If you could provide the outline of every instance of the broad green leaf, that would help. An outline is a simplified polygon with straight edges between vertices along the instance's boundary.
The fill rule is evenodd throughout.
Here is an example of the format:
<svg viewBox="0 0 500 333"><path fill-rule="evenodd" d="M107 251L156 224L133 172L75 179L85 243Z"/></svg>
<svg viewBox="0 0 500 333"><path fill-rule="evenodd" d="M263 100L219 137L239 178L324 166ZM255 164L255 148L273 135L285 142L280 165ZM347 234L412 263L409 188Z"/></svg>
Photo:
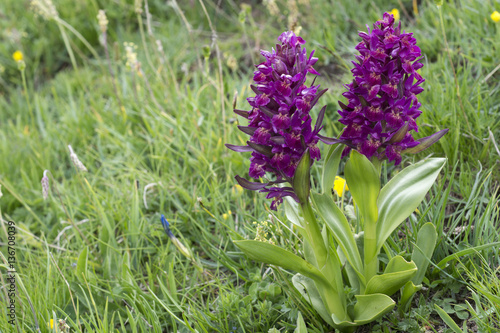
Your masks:
<svg viewBox="0 0 500 333"><path fill-rule="evenodd" d="M372 294L368 295L355 295L357 302L354 307L354 322L345 321L341 321L332 313L332 318L336 326L341 327L357 326L367 324L379 318L394 308L395 303L389 296L382 294Z"/></svg>
<svg viewBox="0 0 500 333"><path fill-rule="evenodd" d="M354 321L359 325L363 325L371 322L379 318L394 308L395 302L389 297L383 294L372 294L370 295L355 295L357 302L354 307Z"/></svg>
<svg viewBox="0 0 500 333"><path fill-rule="evenodd" d="M463 333L463 332L460 328L450 316L441 308L436 304L434 304L434 306L438 314L445 323L456 333Z"/></svg>
<svg viewBox="0 0 500 333"><path fill-rule="evenodd" d="M339 257L337 252L334 248L330 246L326 263L321 270L324 276L326 276L332 285L334 285L334 289L340 291L344 290L345 285L344 284L342 272L342 265ZM341 307L329 307L331 312L336 309L339 314L341 308L344 312L347 308L347 301L345 292L341 292L337 295L335 295L335 299L337 300ZM319 285L320 291L321 293L322 291ZM344 314L347 315L347 313Z"/></svg>
<svg viewBox="0 0 500 333"><path fill-rule="evenodd" d="M290 197L285 197L284 203L285 207L285 214L288 220L301 229L303 228L303 219L299 214L298 204L295 200Z"/></svg>
<svg viewBox="0 0 500 333"><path fill-rule="evenodd" d="M337 249L337 251L341 265L345 267L345 271L347 275L347 278L351 287L353 292L355 293L359 293L360 291L360 277L359 275L354 269L348 261L344 254L340 246Z"/></svg>
<svg viewBox="0 0 500 333"><path fill-rule="evenodd" d="M405 310L408 303L412 298L414 294L422 288L422 285L417 285L416 287L412 281L408 281L403 288L401 293L401 297L399 305L400 309L401 309Z"/></svg>
<svg viewBox="0 0 500 333"><path fill-rule="evenodd" d="M462 256L470 254L476 253L487 248L496 246L500 246L500 242L496 242L488 244L462 250L448 256L443 259L437 264L437 268L441 269L445 268L447 263L452 260L457 259ZM438 271L434 270L433 274Z"/></svg>
<svg viewBox="0 0 500 333"><path fill-rule="evenodd" d="M341 158L342 152L345 146L341 145L332 145L327 155L327 157L323 166L322 175L322 189L323 193L329 194L334 184L335 178L337 174Z"/></svg>
<svg viewBox="0 0 500 333"><path fill-rule="evenodd" d="M81 252L77 260L76 273L79 280L84 281L83 277L87 278L88 257L88 247L85 247Z"/></svg>
<svg viewBox="0 0 500 333"><path fill-rule="evenodd" d="M303 154L300 160L296 169L295 174L292 181L294 190L301 203L307 202L309 196L310 188L310 167L311 163L310 153L308 148Z"/></svg>
<svg viewBox="0 0 500 333"><path fill-rule="evenodd" d="M308 331L306 325L302 316L301 312L299 312L298 315L297 322L297 326L295 330L294 329L294 333L308 333Z"/></svg>
<svg viewBox="0 0 500 333"><path fill-rule="evenodd" d="M346 218L329 195L313 193L311 197L317 211L324 221L326 225L330 230L334 238L341 248L348 261L356 272L360 275L363 269L363 264L356 243L355 239L350 226Z"/></svg>
<svg viewBox="0 0 500 333"><path fill-rule="evenodd" d="M294 286L300 293L318 313L325 321L331 325L334 324L328 311L323 302L320 294L313 280L301 274L297 274L292 277L292 282Z"/></svg>
<svg viewBox="0 0 500 333"><path fill-rule="evenodd" d="M380 190L380 181L379 176L373 164L363 155L354 150L353 150L347 163L344 171L349 190L365 221L365 223L375 223L378 217L377 200Z"/></svg>
<svg viewBox="0 0 500 333"><path fill-rule="evenodd" d="M303 241L304 259L308 262L312 264L316 267L317 267L317 262L315 257L314 250L311 246L307 238L308 237L304 237Z"/></svg>
<svg viewBox="0 0 500 333"><path fill-rule="evenodd" d="M294 254L279 247L268 243L250 240L233 241L235 242L233 243L239 248L250 258L254 260L278 266L295 271L312 279L316 282L332 288L334 288L317 268Z"/></svg>
<svg viewBox="0 0 500 333"><path fill-rule="evenodd" d="M446 158L431 158L419 162L404 169L388 182L381 191L378 199L379 215L379 219L376 227L377 237L377 250L379 250L390 235L419 205L435 181L440 171L446 163Z"/></svg>
<svg viewBox="0 0 500 333"><path fill-rule="evenodd" d="M396 256L391 259L382 275L377 275L371 278L366 287L365 294L384 294L389 296L395 293L409 281L417 272L417 268L414 262L408 262L400 256Z"/></svg>
<svg viewBox="0 0 500 333"><path fill-rule="evenodd" d="M425 275L427 268L433 253L436 245L437 235L436 229L434 225L430 222L423 225L420 229L417 236L417 241L416 245L412 254L412 261L414 261L418 269L417 274L412 278L412 282L417 285L421 284Z"/></svg>

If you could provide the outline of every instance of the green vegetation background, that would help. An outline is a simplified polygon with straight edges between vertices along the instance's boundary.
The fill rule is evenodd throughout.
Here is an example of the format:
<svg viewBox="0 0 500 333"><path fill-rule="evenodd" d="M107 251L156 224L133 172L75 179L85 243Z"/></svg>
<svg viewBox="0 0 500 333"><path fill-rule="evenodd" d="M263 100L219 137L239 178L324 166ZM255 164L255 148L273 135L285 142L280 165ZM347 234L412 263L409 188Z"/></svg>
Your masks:
<svg viewBox="0 0 500 333"><path fill-rule="evenodd" d="M448 157L448 167L420 208L391 238L391 246L403 254L410 254L419 225L432 220L437 227L441 238L431 262L436 263L453 253L466 253L441 271L430 265L424 289L408 314L396 311L364 331L437 332L444 324L431 305L439 304L461 327L480 332L498 332L500 319L499 246L485 246L499 240L498 183L500 179L500 26L489 15L500 8L500 0L446 0L440 11L431 0L413 2L408 0L338 1L158 1L54 1L59 19L38 16L28 1L9 0L0 2L0 186L0 218L16 222L17 318L15 327L9 324L6 310L0 311L1 332L49 332L51 320L64 319L73 332L267 332L271 329L293 332L299 310L304 316L310 332L331 331L289 284L290 273L246 260L231 242L231 238L265 236L300 255L301 248L281 210L272 215L264 196L236 188L234 176L248 173L248 156L226 150L224 143L244 143L232 108L246 109L254 63L262 62L258 50L271 48L282 31L301 28L300 34L319 59L316 69L322 74L316 82L329 89L320 102L327 105L324 134L332 136L340 132L337 109L359 38L356 32L380 18L383 12L398 8L403 28L414 33L425 56L422 74L426 81L419 99L422 104L418 138L448 127L450 131L439 143L417 156L407 156L402 165L430 155ZM195 253L193 261L181 254L168 239L160 224L160 214L167 216L174 234ZM108 63L96 15L103 8L109 20L107 42L110 57ZM127 68L124 42L134 42L141 70ZM17 49L24 53L26 86L12 55ZM71 145L89 172L78 172L71 160L67 146ZM51 189L48 200L42 199L41 177L49 169ZM7 230L4 222L0 234L2 259L7 258ZM0 290L1 304L8 304L6 289ZM157 39L164 47L159 52Z"/></svg>

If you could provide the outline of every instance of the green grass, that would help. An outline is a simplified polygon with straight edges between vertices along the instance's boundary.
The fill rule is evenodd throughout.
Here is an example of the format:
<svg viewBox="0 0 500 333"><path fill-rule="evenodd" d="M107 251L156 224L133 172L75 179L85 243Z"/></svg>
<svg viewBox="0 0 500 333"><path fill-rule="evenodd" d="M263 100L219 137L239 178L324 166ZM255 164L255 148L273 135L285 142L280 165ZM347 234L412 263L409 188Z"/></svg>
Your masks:
<svg viewBox="0 0 500 333"><path fill-rule="evenodd" d="M282 13L275 17L261 2L253 1L248 16L238 2L178 2L148 1L153 35L148 34L148 21L144 11L139 21L132 1L55 1L60 17L74 28L99 54L99 60L71 30L63 28L70 44L66 45L57 23L35 16L27 1L7 1L0 3L0 25L6 37L0 44L0 64L5 69L0 80L0 218L16 222L17 287L17 328L11 326L4 310L0 312L0 331L49 332L49 319L64 319L74 332L266 332L273 327L292 333L300 310L311 333L332 331L291 286L291 273L247 260L230 241L241 237L254 238L258 227L253 222L269 221L268 234L279 245L301 255L302 248L281 209L270 216L269 202L257 193L237 189L233 176L248 173L248 157L227 150L223 143L244 143L232 108L246 109L253 62L260 62L259 49L269 49L292 15L289 2L276 1ZM444 44L438 10L432 1L421 1L418 16L413 13L412 2L400 1L338 1L334 3L299 1L301 34L320 59L317 66L322 75L317 82L330 91L321 98L327 109L324 132L330 136L339 134L337 102L350 75L348 69L358 38L355 33L393 8L400 8L402 25L414 33L426 57L421 74L426 78L418 138L448 127L451 131L437 144L416 156L405 157L406 164L431 154L448 157L449 165L417 212L388 241L395 251L409 257L419 226L432 220L439 232L439 242L426 275L425 289L415 297L410 313L393 312L374 325L370 331L416 331L425 325L436 331L444 324L431 305L436 302L461 326L464 319L484 332L495 332L499 318L498 247L483 248L439 270L436 265L453 253L499 241L500 119L500 71L494 72L498 64L500 29L488 16L500 7L500 1L462 0L448 2L441 8L448 47ZM96 16L99 9L105 9L109 20L108 41L113 77L109 73ZM164 234L159 215L166 215L174 234L195 254L193 260L184 257ZM143 76L126 68L124 42L135 42ZM18 49L25 54L27 91L11 55ZM50 170L50 198L43 200L40 181L44 171ZM89 172L79 172L71 161L67 145L71 145ZM6 225L1 226L2 257L6 257ZM217 33L216 41L202 6L206 7L213 28ZM163 44L164 55L157 50L156 39ZM465 317L456 305L463 305L469 315ZM7 295L2 289L0 298L6 305ZM74 65L68 51L74 52Z"/></svg>

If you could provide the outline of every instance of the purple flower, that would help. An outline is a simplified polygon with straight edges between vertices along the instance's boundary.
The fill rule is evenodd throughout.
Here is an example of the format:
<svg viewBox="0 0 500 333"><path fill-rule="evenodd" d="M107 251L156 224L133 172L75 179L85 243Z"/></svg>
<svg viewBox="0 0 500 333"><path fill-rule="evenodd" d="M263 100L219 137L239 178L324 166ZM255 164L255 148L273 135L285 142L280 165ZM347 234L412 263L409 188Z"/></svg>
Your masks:
<svg viewBox="0 0 500 333"><path fill-rule="evenodd" d="M418 110L421 105L416 96L424 90L420 85L425 81L417 71L423 66L421 62L421 52L412 33L401 32L401 23L395 28L393 14L384 13L382 20L376 22L371 31L358 33L362 40L356 47L360 54L353 63L354 67L351 71L354 77L352 83L346 84L347 91L342 95L348 99L348 105L339 102L342 109L338 111L341 117L340 122L346 126L339 140L347 145L342 156L347 155L351 149L355 149L369 158L376 157L380 159L386 158L398 165L401 161L401 152L417 152L425 149L445 134L447 129L415 142L411 131L419 131L415 120L422 112Z"/></svg>
<svg viewBox="0 0 500 333"><path fill-rule="evenodd" d="M234 110L237 114L250 120L248 126L239 126L239 129L250 136L246 146L225 145L230 149L241 152L251 152L249 175L253 178L258 179L269 173L275 177L266 183L250 182L238 176L236 178L240 185L246 188L268 193L267 198L274 199L270 209L274 209L283 201L283 197L290 196L299 201L292 187L278 187L273 185L287 182L291 184L299 161L307 149L312 161L321 159L320 152L317 145L325 108L321 110L318 120L313 129L310 111L327 89L319 90L319 85L306 85L306 77L308 73L319 75L312 67L318 59L313 57L314 51L307 55L306 49L301 46L306 43L302 38L289 31L281 34L278 39L280 43L270 51L260 51L265 61L256 66L256 70L253 77L255 84L251 86L256 95L247 99L252 111Z"/></svg>

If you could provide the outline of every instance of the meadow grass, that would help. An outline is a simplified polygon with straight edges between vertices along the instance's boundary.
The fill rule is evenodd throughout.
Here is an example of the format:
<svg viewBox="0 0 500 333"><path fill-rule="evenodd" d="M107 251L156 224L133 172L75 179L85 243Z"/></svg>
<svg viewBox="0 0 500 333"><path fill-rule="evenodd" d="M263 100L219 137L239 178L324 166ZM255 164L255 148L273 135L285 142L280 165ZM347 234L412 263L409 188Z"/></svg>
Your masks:
<svg viewBox="0 0 500 333"><path fill-rule="evenodd" d="M58 20L36 16L27 1L5 1L0 4L1 26L6 38L0 45L1 80L0 117L0 219L16 223L17 326L10 325L5 310L0 311L1 332L55 332L60 318L75 332L267 332L271 329L293 332L300 310L311 333L332 331L290 284L291 272L250 261L233 245L232 240L266 235L279 245L301 255L303 249L282 209L272 213L264 196L235 187L234 176L248 173L248 158L225 149L224 143L245 144L232 108L247 109L253 63L260 62L259 49L270 49L279 34L290 27L302 27L301 35L309 42L308 50L316 49L320 84L330 90L321 100L327 105L324 135L339 135L337 101L350 77L349 69L358 39L356 32L391 9L398 7L405 30L414 32L426 60L420 74L427 80L420 98L423 113L418 120L420 138L447 127L451 130L439 143L416 156L406 156L403 165L431 155L448 157L448 165L416 213L388 240L394 251L410 257L418 228L429 220L438 227L439 241L424 281L425 290L416 295L410 312L396 311L360 331L436 332L446 326L432 305L441 306L459 326L481 332L497 332L500 315L499 260L500 103L499 56L500 24L490 20L490 13L500 9L499 1L464 0L448 1L439 10L432 1L421 1L415 14L411 1L299 1L251 2L251 8L234 1L149 2L53 1L59 14ZM192 259L182 255L166 235L159 220L162 213L167 217L174 235L194 253ZM108 62L96 16L104 8L109 21L107 33ZM140 67L126 65L125 42L134 42ZM11 54L17 49L24 52L26 87ZM40 182L45 170L49 170L49 198L44 201ZM67 145L71 145L88 172L79 171L71 159ZM6 264L6 223L1 223L2 263ZM3 305L8 299L5 287L0 293ZM392 174L400 169L385 165ZM346 194L345 205L353 204ZM276 3L278 12L268 3Z"/></svg>

